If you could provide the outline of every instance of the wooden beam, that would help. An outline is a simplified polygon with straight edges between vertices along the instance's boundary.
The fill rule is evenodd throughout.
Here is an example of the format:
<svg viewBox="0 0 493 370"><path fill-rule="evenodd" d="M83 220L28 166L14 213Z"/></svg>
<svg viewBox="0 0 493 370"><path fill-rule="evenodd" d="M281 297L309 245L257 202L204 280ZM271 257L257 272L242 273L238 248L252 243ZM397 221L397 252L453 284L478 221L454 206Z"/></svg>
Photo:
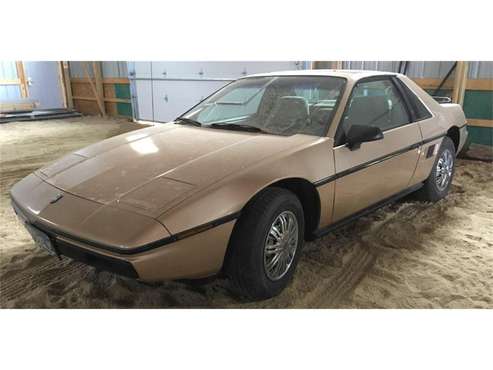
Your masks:
<svg viewBox="0 0 493 370"><path fill-rule="evenodd" d="M457 64L457 69L456 67L454 82L452 94L452 102L462 105L463 104L466 87L467 76L468 70L468 62L464 61L458 61Z"/></svg>
<svg viewBox="0 0 493 370"><path fill-rule="evenodd" d="M16 61L16 64L17 74L20 81L20 85L21 95L22 98L27 98L29 95L26 76L25 77L25 72L23 62L19 61Z"/></svg>
<svg viewBox="0 0 493 370"><path fill-rule="evenodd" d="M314 61L312 62L311 63L311 69L327 69L332 68L332 62L326 61Z"/></svg>
<svg viewBox="0 0 493 370"><path fill-rule="evenodd" d="M429 78L412 78L412 80L422 88L425 89L434 89L438 87L441 82L441 79ZM443 87L445 89L451 89L452 87L451 82L447 81Z"/></svg>
<svg viewBox="0 0 493 370"><path fill-rule="evenodd" d="M60 85L62 92L62 96L63 104L64 108L68 108L68 102L67 98L65 81L64 77L63 70L62 62L58 61L60 62L57 62L58 70L58 77Z"/></svg>
<svg viewBox="0 0 493 370"><path fill-rule="evenodd" d="M24 101L8 102L0 102L0 112L22 111L29 111L34 109L36 104L32 101L26 100Z"/></svg>
<svg viewBox="0 0 493 370"><path fill-rule="evenodd" d="M101 62L99 62L93 61L92 64L93 72L95 79L95 84L97 92L98 95L101 101L104 101L104 92L102 74L102 67ZM103 103L102 105L103 109L103 116L106 116L106 108Z"/></svg>
<svg viewBox="0 0 493 370"><path fill-rule="evenodd" d="M468 79L466 83L466 90L482 90L493 91L493 79ZM411 79L421 87L427 89L432 89L438 87L441 81L440 79L428 78L413 78ZM445 89L452 89L453 85L452 81L447 81L444 86Z"/></svg>
<svg viewBox="0 0 493 370"><path fill-rule="evenodd" d="M461 88L459 95L458 103L462 106L464 105L465 92L466 92L468 77L469 66L469 62L468 61L464 61L464 66L463 68L464 70L462 75Z"/></svg>
<svg viewBox="0 0 493 370"><path fill-rule="evenodd" d="M466 119L467 121L468 126L486 127L493 128L493 120L481 119Z"/></svg>
<svg viewBox="0 0 493 370"><path fill-rule="evenodd" d="M63 61L59 63L61 63L63 79L63 83L65 87L66 107L69 109L73 109L74 105L73 101L72 90L70 79L70 69L69 62L67 61Z"/></svg>
<svg viewBox="0 0 493 370"><path fill-rule="evenodd" d="M333 61L332 64L332 69L343 69L343 62L341 61Z"/></svg>
<svg viewBox="0 0 493 370"><path fill-rule="evenodd" d="M112 98L106 98L105 96L104 101L104 102L117 103L125 103L130 104L132 100L128 99ZM77 100L96 101L98 100L94 97L82 96L73 96L73 100Z"/></svg>
<svg viewBox="0 0 493 370"><path fill-rule="evenodd" d="M21 84L20 79L0 79L0 85L19 85Z"/></svg>
<svg viewBox="0 0 493 370"><path fill-rule="evenodd" d="M88 62L81 62L81 64L83 68L92 90L97 102L100 112L103 116L106 116L105 111L104 102L101 96L99 95L98 90L96 86L92 80L89 73L88 66Z"/></svg>
<svg viewBox="0 0 493 370"><path fill-rule="evenodd" d="M466 89L471 90L489 90L493 91L493 78L491 79L468 79L466 85Z"/></svg>
<svg viewBox="0 0 493 370"><path fill-rule="evenodd" d="M128 78L103 78L103 84L129 84L130 82Z"/></svg>
<svg viewBox="0 0 493 370"><path fill-rule="evenodd" d="M130 83L128 79L126 78L103 78L103 84L128 84ZM71 83L89 83L89 80L86 78L72 78L70 79Z"/></svg>

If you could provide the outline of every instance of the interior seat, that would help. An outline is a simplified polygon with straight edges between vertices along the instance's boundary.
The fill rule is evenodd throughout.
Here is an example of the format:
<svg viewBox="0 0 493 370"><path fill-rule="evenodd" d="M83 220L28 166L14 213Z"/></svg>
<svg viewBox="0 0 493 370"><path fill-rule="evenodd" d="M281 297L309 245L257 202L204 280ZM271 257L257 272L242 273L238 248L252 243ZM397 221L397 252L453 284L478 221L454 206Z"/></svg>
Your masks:
<svg viewBox="0 0 493 370"><path fill-rule="evenodd" d="M307 101L304 97L294 96L282 96L277 99L271 111L266 120L266 127L272 126L277 128L281 131L298 131L309 123L309 106Z"/></svg>
<svg viewBox="0 0 493 370"><path fill-rule="evenodd" d="M322 107L312 107L310 115L312 124L316 125L317 127L320 126L324 126L328 121L332 113L332 108Z"/></svg>
<svg viewBox="0 0 493 370"><path fill-rule="evenodd" d="M378 127L384 130L390 121L390 117L389 104L386 96L380 95L374 96L362 96L353 98L347 115L345 119L345 123L344 127L347 129L353 125L370 125Z"/></svg>

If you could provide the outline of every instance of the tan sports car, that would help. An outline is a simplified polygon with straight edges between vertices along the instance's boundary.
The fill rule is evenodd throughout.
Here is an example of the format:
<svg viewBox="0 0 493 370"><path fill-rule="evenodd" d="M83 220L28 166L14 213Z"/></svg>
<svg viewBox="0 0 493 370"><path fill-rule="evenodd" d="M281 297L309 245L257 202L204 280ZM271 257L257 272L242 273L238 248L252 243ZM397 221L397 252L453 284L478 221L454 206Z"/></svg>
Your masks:
<svg viewBox="0 0 493 370"><path fill-rule="evenodd" d="M38 245L55 255L64 255L97 267L146 281L186 278L200 278L222 273L229 277L238 293L251 299L261 299L277 295L293 277L304 241L323 235L382 205L415 191L426 201L436 201L447 195L452 180L456 155L464 145L467 136L465 116L459 104L440 104L408 78L400 74L359 71L311 70L254 75L240 79L224 87L172 122L117 136L77 151L28 176L11 189L13 206Z"/></svg>

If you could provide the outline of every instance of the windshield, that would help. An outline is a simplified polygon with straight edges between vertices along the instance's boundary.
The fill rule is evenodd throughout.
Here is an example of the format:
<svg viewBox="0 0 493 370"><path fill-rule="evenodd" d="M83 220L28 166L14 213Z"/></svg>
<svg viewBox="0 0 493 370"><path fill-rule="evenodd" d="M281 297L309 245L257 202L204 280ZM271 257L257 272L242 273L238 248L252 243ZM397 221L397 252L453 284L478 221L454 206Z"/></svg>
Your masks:
<svg viewBox="0 0 493 370"><path fill-rule="evenodd" d="M336 105L345 84L345 79L325 76L275 76L271 77L255 77L240 79L228 85L211 96L182 116L184 118L206 127L224 129L252 129L273 134L285 135L304 134L320 136L324 136L335 112Z"/></svg>

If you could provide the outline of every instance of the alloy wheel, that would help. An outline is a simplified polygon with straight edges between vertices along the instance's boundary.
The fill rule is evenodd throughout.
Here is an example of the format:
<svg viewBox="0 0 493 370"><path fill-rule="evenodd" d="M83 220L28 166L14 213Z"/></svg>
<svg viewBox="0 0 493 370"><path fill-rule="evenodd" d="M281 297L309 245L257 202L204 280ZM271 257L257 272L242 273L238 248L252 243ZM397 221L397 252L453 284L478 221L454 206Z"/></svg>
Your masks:
<svg viewBox="0 0 493 370"><path fill-rule="evenodd" d="M435 180L437 187L440 191L444 191L447 187L452 177L454 163L454 159L452 154L449 149L445 149L440 156L437 163L436 168L436 176Z"/></svg>
<svg viewBox="0 0 493 370"><path fill-rule="evenodd" d="M264 270L268 278L274 281L281 279L289 270L293 262L296 252L298 244L298 238L299 228L297 219L294 213L290 211L284 211L276 217L270 228L265 241L264 250Z"/></svg>

